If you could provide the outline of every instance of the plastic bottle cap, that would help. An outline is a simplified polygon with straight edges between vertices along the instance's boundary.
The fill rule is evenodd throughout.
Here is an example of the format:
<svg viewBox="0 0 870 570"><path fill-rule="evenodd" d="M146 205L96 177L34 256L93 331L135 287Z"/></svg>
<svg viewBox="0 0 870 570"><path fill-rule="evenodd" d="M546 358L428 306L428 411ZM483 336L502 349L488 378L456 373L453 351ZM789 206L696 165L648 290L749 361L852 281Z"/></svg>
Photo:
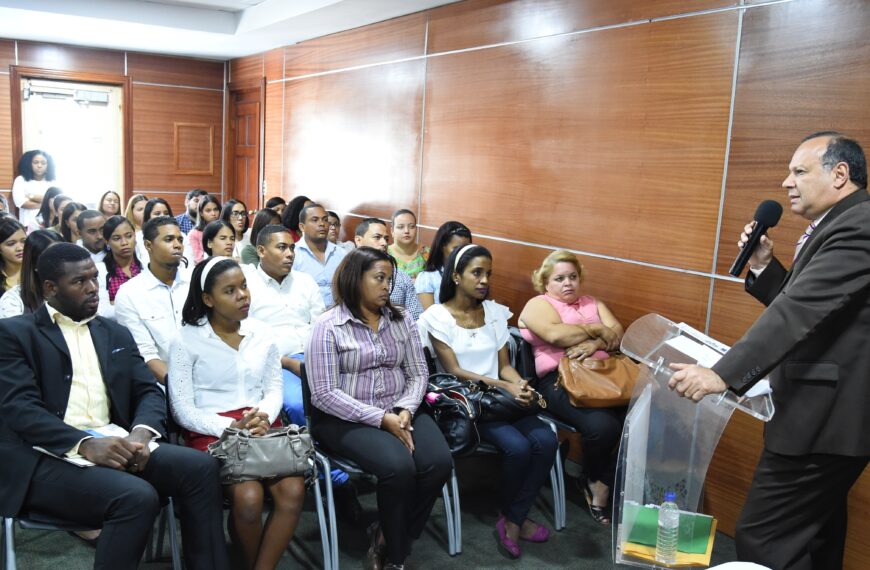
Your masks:
<svg viewBox="0 0 870 570"><path fill-rule="evenodd" d="M676 496L675 492L673 491L667 491L665 494L665 501L670 502L675 502Z"/></svg>

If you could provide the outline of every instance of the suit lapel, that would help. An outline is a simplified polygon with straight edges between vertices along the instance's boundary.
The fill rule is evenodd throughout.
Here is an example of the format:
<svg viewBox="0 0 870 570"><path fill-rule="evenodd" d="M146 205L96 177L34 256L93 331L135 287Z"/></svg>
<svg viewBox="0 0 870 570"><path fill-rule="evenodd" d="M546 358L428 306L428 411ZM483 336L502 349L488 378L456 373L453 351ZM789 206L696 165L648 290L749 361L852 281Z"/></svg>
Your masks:
<svg viewBox="0 0 870 570"><path fill-rule="evenodd" d="M44 304L39 308L35 314L35 320L40 331L52 344L66 356L67 360L71 360L68 346L62 332L57 324L52 321Z"/></svg>

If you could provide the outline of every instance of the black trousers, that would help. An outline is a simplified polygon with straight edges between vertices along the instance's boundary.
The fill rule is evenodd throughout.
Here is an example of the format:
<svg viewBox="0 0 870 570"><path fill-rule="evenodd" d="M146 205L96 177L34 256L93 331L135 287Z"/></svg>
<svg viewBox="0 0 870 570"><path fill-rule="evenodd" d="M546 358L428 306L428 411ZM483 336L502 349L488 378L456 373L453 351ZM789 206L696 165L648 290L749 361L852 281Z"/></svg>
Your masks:
<svg viewBox="0 0 870 570"><path fill-rule="evenodd" d="M147 543L147 539L161 508L161 497L171 497L180 509L185 564L188 569L205 570L227 570L229 565L223 530L222 499L218 463L212 457L199 451L160 442L159 447L153 451L144 471L137 475L101 466L81 468L57 459L46 457L40 459L22 509L23 513L42 513L85 525L102 528L96 551L94 569L122 570L138 568Z"/></svg>
<svg viewBox="0 0 870 570"><path fill-rule="evenodd" d="M822 454L795 456L778 455L765 449L761 455L745 505L737 524L736 541L738 559L764 565L777 570L830 570L842 568L847 522L847 498L849 491L868 463L869 457L852 457Z"/></svg>
<svg viewBox="0 0 870 570"><path fill-rule="evenodd" d="M617 456L615 452L620 440L627 407L611 408L582 408L573 406L565 390L555 385L558 373L554 370L539 380L534 387L548 400L547 412L578 430L582 437L583 459L583 466L590 481L601 482L612 488L614 481Z"/></svg>
<svg viewBox="0 0 870 570"><path fill-rule="evenodd" d="M412 422L415 451L412 455L401 441L390 433L368 425L345 421L318 411L312 430L313 435L324 448L352 460L377 477L377 499L379 524L385 540L387 561L400 564L410 555L412 542L420 536L441 489L450 476L453 458L443 436L430 416L423 414L416 415Z"/></svg>

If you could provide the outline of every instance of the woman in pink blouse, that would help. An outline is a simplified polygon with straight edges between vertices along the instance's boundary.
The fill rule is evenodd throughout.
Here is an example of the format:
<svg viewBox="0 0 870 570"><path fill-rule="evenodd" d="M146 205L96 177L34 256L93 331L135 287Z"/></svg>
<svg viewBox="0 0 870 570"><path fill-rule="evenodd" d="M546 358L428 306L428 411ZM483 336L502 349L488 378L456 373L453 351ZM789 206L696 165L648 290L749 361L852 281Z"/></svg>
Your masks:
<svg viewBox="0 0 870 570"><path fill-rule="evenodd" d="M366 559L366 568L401 569L410 553L412 542L420 536L441 488L451 474L452 457L440 430L429 416L417 412L427 384L428 373L416 324L410 315L391 305L389 300L395 263L386 253L365 246L348 253L339 266L333 280L334 307L321 315L314 325L305 352L308 381L311 389L315 418L313 434L323 446L354 461L377 478L378 522L371 527L372 544Z"/></svg>
<svg viewBox="0 0 870 570"><path fill-rule="evenodd" d="M582 266L574 254L564 249L549 254L532 276L533 286L541 294L531 299L524 308L518 322L523 336L533 347L538 380L536 388L548 401L548 412L581 432L583 447L583 463L587 478L583 489L592 517L602 525L610 525L610 492L615 474L616 450L622 430L625 408L578 408L571 405L566 392L557 386L558 366L561 357L604 359L609 357L608 352L618 349L623 332L622 326L603 303L588 295L580 295L579 288L585 275Z"/></svg>

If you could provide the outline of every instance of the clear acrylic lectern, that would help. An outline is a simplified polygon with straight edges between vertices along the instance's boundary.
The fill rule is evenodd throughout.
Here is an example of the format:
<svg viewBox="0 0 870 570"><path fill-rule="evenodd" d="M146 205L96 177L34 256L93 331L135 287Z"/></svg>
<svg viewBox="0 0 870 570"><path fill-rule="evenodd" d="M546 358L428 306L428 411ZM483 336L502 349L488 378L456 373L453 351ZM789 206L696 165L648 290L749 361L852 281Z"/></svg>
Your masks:
<svg viewBox="0 0 870 570"><path fill-rule="evenodd" d="M735 408L767 422L774 411L767 381L760 381L747 396L739 397L727 390L723 395L709 395L697 403L679 396L666 387L671 376L670 363L696 363L711 367L729 348L684 324L676 324L661 316L650 314L635 321L624 334L621 351L639 362L641 371L629 408L620 445L614 490L613 537L614 562L653 569L669 567L650 559L650 536L654 547L655 521L657 517L656 505L661 505L665 491L674 490L681 515L680 536L680 557L676 566L704 566L698 553L706 547L711 549L715 526L709 517L697 516L703 486L710 460L726 424ZM682 552L685 543L688 551Z"/></svg>

